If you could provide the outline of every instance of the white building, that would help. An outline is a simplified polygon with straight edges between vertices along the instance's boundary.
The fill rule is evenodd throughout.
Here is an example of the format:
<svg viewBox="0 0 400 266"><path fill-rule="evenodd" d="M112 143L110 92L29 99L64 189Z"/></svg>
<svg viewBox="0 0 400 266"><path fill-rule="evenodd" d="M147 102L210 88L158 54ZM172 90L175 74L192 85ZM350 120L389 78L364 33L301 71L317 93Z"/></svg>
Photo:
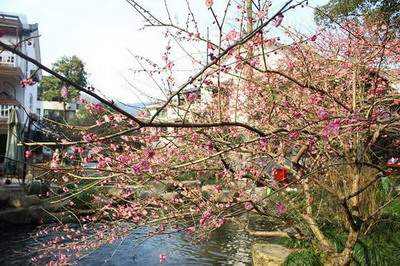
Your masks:
<svg viewBox="0 0 400 266"><path fill-rule="evenodd" d="M34 65L8 51L2 51L0 54L0 155L4 155L7 137L7 131L8 127L7 122L10 107L14 106L18 107L18 119L25 132L28 132L29 116L35 117L40 114L40 104L38 101L37 93L38 82L41 78L41 71ZM40 61L40 46L39 39L38 24L28 24L23 16L0 13L0 40L7 44L16 45L21 52L39 61ZM26 86L21 85L22 80L31 79L33 84Z"/></svg>

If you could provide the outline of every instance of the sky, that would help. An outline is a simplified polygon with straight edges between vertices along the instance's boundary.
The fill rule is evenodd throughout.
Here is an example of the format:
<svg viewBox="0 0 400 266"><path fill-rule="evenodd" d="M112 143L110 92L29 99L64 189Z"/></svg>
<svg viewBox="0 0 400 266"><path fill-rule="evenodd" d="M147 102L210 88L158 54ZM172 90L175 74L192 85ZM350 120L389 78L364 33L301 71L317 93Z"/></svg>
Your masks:
<svg viewBox="0 0 400 266"><path fill-rule="evenodd" d="M90 84L101 91L106 96L115 98L126 103L134 103L140 101L147 101L143 95L159 97L159 92L151 81L135 75L131 70L138 67L131 53L152 59L156 62L161 62L161 57L166 45L160 29L150 28L142 30L144 23L142 19L125 0L0 0L0 11L25 15L30 23L39 23L42 63L49 66L62 56L69 56L76 55L84 61L89 77ZM293 11L284 22L291 26L311 32L315 29L312 10L308 7ZM204 5L204 0L188 0L199 21L200 27L205 25L212 19L211 14ZM165 18L164 0L138 0L155 14ZM173 18L184 20L180 15L184 14L185 0L167 0ZM328 0L309 0L310 7L325 4ZM214 0L216 8L220 8L227 0ZM284 4L284 0L273 0L274 5ZM132 85L139 90L132 91ZM177 54L177 59L181 55Z"/></svg>

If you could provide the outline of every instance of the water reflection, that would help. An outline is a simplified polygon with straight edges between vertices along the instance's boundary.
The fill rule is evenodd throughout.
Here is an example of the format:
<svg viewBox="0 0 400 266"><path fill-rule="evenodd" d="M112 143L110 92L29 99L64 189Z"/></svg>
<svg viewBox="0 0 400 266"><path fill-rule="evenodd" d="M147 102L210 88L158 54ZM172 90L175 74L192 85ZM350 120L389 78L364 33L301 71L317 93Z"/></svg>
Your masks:
<svg viewBox="0 0 400 266"><path fill-rule="evenodd" d="M231 224L227 224L212 234L208 241L193 242L190 236L183 233L176 233L156 236L143 242L140 240L148 235L149 229L140 229L133 232L127 237L110 245L105 245L92 252L86 257L79 261L77 265L86 266L102 265L111 266L144 265L160 265L160 254L166 254L166 259L161 265L251 265L250 247L255 238L249 236L246 232L239 230L238 226ZM11 230L2 230L0 233L0 251L2 255L0 258L0 265L29 265L31 254L27 253L28 248L37 245L33 240L29 238L29 233L36 233L34 228L28 228L14 228ZM263 239L257 239L258 243Z"/></svg>
<svg viewBox="0 0 400 266"><path fill-rule="evenodd" d="M137 247L136 243L138 238L147 236L148 230L136 230L135 233L122 240L117 242L112 245L103 246L95 251L89 256L80 261L79 265L85 266L104 265L108 266L115 265L160 265L159 254L165 254L167 258L163 265L251 265L250 248L252 240L244 231L238 231L236 226L230 224L224 226L213 233L208 241L197 242L193 242L191 238L183 233L177 233L157 236L147 240Z"/></svg>

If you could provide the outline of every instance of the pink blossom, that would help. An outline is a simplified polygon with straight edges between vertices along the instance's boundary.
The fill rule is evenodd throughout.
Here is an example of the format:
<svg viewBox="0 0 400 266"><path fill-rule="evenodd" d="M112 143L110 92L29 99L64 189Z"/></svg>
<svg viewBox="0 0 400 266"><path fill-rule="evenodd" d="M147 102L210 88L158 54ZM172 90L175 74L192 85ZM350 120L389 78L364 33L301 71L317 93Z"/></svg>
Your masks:
<svg viewBox="0 0 400 266"><path fill-rule="evenodd" d="M67 87L62 87L61 92L60 90L61 96L65 99L67 99L69 96L69 91Z"/></svg>
<svg viewBox="0 0 400 266"><path fill-rule="evenodd" d="M210 42L208 40L207 45L207 49L212 50L216 49L216 46Z"/></svg>
<svg viewBox="0 0 400 266"><path fill-rule="evenodd" d="M325 120L329 118L330 117L329 112L328 112L323 108L322 108L318 110L317 113L318 117L322 120Z"/></svg>
<svg viewBox="0 0 400 266"><path fill-rule="evenodd" d="M275 44L276 40L274 39L267 39L266 41L265 39L265 43L267 46L271 46Z"/></svg>
<svg viewBox="0 0 400 266"><path fill-rule="evenodd" d="M201 217L199 223L201 223L199 224L203 226L207 224L210 219L212 215L211 211L209 210L208 210L204 212Z"/></svg>
<svg viewBox="0 0 400 266"><path fill-rule="evenodd" d="M160 257L160 263L162 263L166 261L167 260L167 256L164 254L160 254L159 259Z"/></svg>
<svg viewBox="0 0 400 266"><path fill-rule="evenodd" d="M317 39L317 35L314 35L310 37L311 42L312 41L316 41Z"/></svg>
<svg viewBox="0 0 400 266"><path fill-rule="evenodd" d="M262 148L266 148L266 147L268 144L268 139L265 137L261 137L259 141L259 143Z"/></svg>
<svg viewBox="0 0 400 266"><path fill-rule="evenodd" d="M26 150L25 153L25 158L29 159L30 158L34 155L33 154L31 150Z"/></svg>
<svg viewBox="0 0 400 266"><path fill-rule="evenodd" d="M286 108L290 107L289 106L289 103L285 98L282 102L282 106Z"/></svg>
<svg viewBox="0 0 400 266"><path fill-rule="evenodd" d="M211 8L213 5L213 0L205 0L205 4L207 8Z"/></svg>
<svg viewBox="0 0 400 266"><path fill-rule="evenodd" d="M207 144L207 150L209 151L213 151L214 148L214 144L210 142Z"/></svg>
<svg viewBox="0 0 400 266"><path fill-rule="evenodd" d="M166 65L166 69L171 70L173 68L174 64L173 63L169 61Z"/></svg>
<svg viewBox="0 0 400 266"><path fill-rule="evenodd" d="M301 133L300 131L293 131L295 132L291 132L289 135L289 139L292 141L296 140L300 137Z"/></svg>
<svg viewBox="0 0 400 266"><path fill-rule="evenodd" d="M246 210L250 210L253 209L253 205L252 202L248 201L244 203L244 207Z"/></svg>
<svg viewBox="0 0 400 266"><path fill-rule="evenodd" d="M336 120L332 121L327 125L323 128L322 133L321 133L323 137L328 138L333 136L337 136L339 133L340 125L341 127L340 120L338 119L334 119Z"/></svg>
<svg viewBox="0 0 400 266"><path fill-rule="evenodd" d="M221 218L217 220L215 226L217 227L215 228L220 228L225 222L226 221L222 218Z"/></svg>
<svg viewBox="0 0 400 266"><path fill-rule="evenodd" d="M100 103L95 103L97 104L91 103L90 102L89 106L88 106L91 111L95 113L103 113L105 110L102 104Z"/></svg>
<svg viewBox="0 0 400 266"><path fill-rule="evenodd" d="M231 30L225 37L226 40L229 41L234 41L239 37L239 33L237 31L233 30Z"/></svg>
<svg viewBox="0 0 400 266"><path fill-rule="evenodd" d="M262 19L266 17L267 13L265 10L260 10L256 15L258 19Z"/></svg>
<svg viewBox="0 0 400 266"><path fill-rule="evenodd" d="M76 154L80 154L84 152L84 148L83 147L79 147L73 146L75 147L72 147L73 152Z"/></svg>
<svg viewBox="0 0 400 266"><path fill-rule="evenodd" d="M194 132L191 137L191 139L193 142L197 142L198 141L200 137L198 133Z"/></svg>
<svg viewBox="0 0 400 266"><path fill-rule="evenodd" d="M197 93L195 92L191 92L193 93L189 93L187 96L187 100L190 102L193 102L197 100L199 98Z"/></svg>
<svg viewBox="0 0 400 266"><path fill-rule="evenodd" d="M22 88L25 88L27 86L32 86L34 83L32 79L24 79L20 81L20 84Z"/></svg>
<svg viewBox="0 0 400 266"><path fill-rule="evenodd" d="M184 232L189 235L192 235L194 233L195 229L195 227L189 227L185 229Z"/></svg>
<svg viewBox="0 0 400 266"><path fill-rule="evenodd" d="M275 21L275 26L278 27L280 26L282 22L284 17L283 14L278 14L280 15L277 15L274 21Z"/></svg>
<svg viewBox="0 0 400 266"><path fill-rule="evenodd" d="M60 165L60 163L59 152L57 151L53 153L51 162L50 163L50 168L54 170L58 170Z"/></svg>
<svg viewBox="0 0 400 266"><path fill-rule="evenodd" d="M278 215L283 215L287 212L287 208L285 204L281 202L277 202L275 208L276 206L276 211Z"/></svg>
<svg viewBox="0 0 400 266"><path fill-rule="evenodd" d="M315 94L313 95L311 95L309 99L309 102L312 104L318 104L322 102L322 99L319 95Z"/></svg>
<svg viewBox="0 0 400 266"><path fill-rule="evenodd" d="M118 145L117 145L113 143L110 144L110 148L112 151L116 151L118 149Z"/></svg>
<svg viewBox="0 0 400 266"><path fill-rule="evenodd" d="M97 140L97 135L95 133L91 133L90 132L86 133L82 133L82 138L83 140L88 142L92 142Z"/></svg>
<svg viewBox="0 0 400 266"><path fill-rule="evenodd" d="M135 174L141 174L143 172L150 170L150 162L147 160L143 160L133 166L132 169Z"/></svg>
<svg viewBox="0 0 400 266"><path fill-rule="evenodd" d="M150 159L154 158L155 154L155 151L151 149L147 149L144 151L144 155L149 159Z"/></svg>

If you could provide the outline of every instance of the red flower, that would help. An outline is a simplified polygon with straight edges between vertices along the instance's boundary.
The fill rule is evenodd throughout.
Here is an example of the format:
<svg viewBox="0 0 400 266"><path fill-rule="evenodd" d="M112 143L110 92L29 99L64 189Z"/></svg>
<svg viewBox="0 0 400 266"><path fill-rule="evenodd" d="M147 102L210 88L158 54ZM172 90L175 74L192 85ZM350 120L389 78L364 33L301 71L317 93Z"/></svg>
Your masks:
<svg viewBox="0 0 400 266"><path fill-rule="evenodd" d="M288 172L287 169L282 167L283 168L278 168L274 169L273 173L273 177L275 181L281 182L285 182L287 177Z"/></svg>

